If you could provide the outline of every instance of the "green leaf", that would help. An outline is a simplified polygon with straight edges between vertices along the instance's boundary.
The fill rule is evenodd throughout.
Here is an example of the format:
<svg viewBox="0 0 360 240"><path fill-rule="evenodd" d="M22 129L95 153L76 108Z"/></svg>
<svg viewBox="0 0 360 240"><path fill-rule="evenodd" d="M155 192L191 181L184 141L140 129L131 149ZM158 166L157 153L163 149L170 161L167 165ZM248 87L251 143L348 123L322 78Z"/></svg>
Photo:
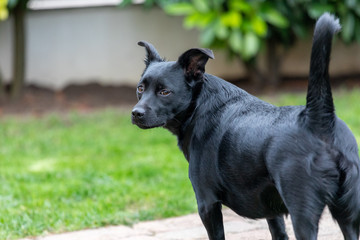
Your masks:
<svg viewBox="0 0 360 240"><path fill-rule="evenodd" d="M355 7L354 10L358 17L360 17L360 2L358 2Z"/></svg>
<svg viewBox="0 0 360 240"><path fill-rule="evenodd" d="M156 0L145 0L144 4L143 2L145 8L149 8L148 9L152 7L156 4ZM161 4L161 1L158 3Z"/></svg>
<svg viewBox="0 0 360 240"><path fill-rule="evenodd" d="M229 33L227 26L223 25L221 21L219 20L218 19L215 23L214 27L215 29L215 33L218 38L223 40L224 39L228 37L228 33Z"/></svg>
<svg viewBox="0 0 360 240"><path fill-rule="evenodd" d="M348 9L346 5L342 2L339 2L336 7L337 7L336 10L337 15L339 15L339 17L343 17L343 16L347 15Z"/></svg>
<svg viewBox="0 0 360 240"><path fill-rule="evenodd" d="M252 20L251 18L251 24L252 28L257 35L261 36L265 36L265 35L267 32L267 25L265 21L260 17L256 15Z"/></svg>
<svg viewBox="0 0 360 240"><path fill-rule="evenodd" d="M241 27L242 32L249 32L253 31L251 23L248 18L244 18Z"/></svg>
<svg viewBox="0 0 360 240"><path fill-rule="evenodd" d="M8 0L8 8L11 9L15 8L15 7L19 2L21 0Z"/></svg>
<svg viewBox="0 0 360 240"><path fill-rule="evenodd" d="M195 12L196 11L194 7L193 7L191 3L183 2L179 3L169 4L164 7L164 10L167 14L172 15L178 16L183 15L189 15Z"/></svg>
<svg viewBox="0 0 360 240"><path fill-rule="evenodd" d="M259 52L260 48L260 40L258 36L251 32L249 32L245 34L243 44L243 52L242 50L243 55L242 56L245 60L254 57Z"/></svg>
<svg viewBox="0 0 360 240"><path fill-rule="evenodd" d="M355 18L353 14L352 13L348 13L343 21L343 27L341 33L342 39L345 41L343 42L349 43L354 35L355 25Z"/></svg>
<svg viewBox="0 0 360 240"><path fill-rule="evenodd" d="M206 0L192 0L193 4L196 7L194 8L203 13L204 13L208 11L209 11L208 1Z"/></svg>
<svg viewBox="0 0 360 240"><path fill-rule="evenodd" d="M356 25L358 26L355 28L355 36L356 40L360 45L360 21L357 21Z"/></svg>
<svg viewBox="0 0 360 240"><path fill-rule="evenodd" d="M242 21L242 17L238 12L234 11L230 11L222 15L220 18L222 24L228 27L235 28L241 27L240 26Z"/></svg>
<svg viewBox="0 0 360 240"><path fill-rule="evenodd" d="M318 3L311 3L308 8L308 13L311 18L315 19L320 17L323 13L328 12L334 12L334 5Z"/></svg>
<svg viewBox="0 0 360 240"><path fill-rule="evenodd" d="M197 13L193 13L195 14L188 15L184 20L183 25L185 29L190 29L196 27L194 26L199 26L199 21L198 23L199 18L199 14Z"/></svg>
<svg viewBox="0 0 360 240"><path fill-rule="evenodd" d="M121 1L121 2L118 6L118 7L123 8L131 4L132 2L132 0L125 0Z"/></svg>
<svg viewBox="0 0 360 240"><path fill-rule="evenodd" d="M184 28L189 29L190 29L196 26L202 29L206 27L213 21L216 16L213 12L206 13L202 13L196 12L186 17L184 21Z"/></svg>
<svg viewBox="0 0 360 240"><path fill-rule="evenodd" d="M269 23L279 28L287 28L289 25L289 23L287 19L279 12L276 9L268 7L267 9L266 7L262 13L264 20L265 20Z"/></svg>
<svg viewBox="0 0 360 240"><path fill-rule="evenodd" d="M308 32L306 26L301 24L294 24L294 26L292 26L292 28L297 37L301 38L305 38L308 34Z"/></svg>
<svg viewBox="0 0 360 240"><path fill-rule="evenodd" d="M230 0L229 3L229 8L232 10L241 12L246 13L250 13L253 9L251 5L246 1L232 0Z"/></svg>
<svg viewBox="0 0 360 240"><path fill-rule="evenodd" d="M357 0L345 0L346 5L350 8L354 8L356 6Z"/></svg>
<svg viewBox="0 0 360 240"><path fill-rule="evenodd" d="M206 27L201 33L200 38L200 44L205 47L208 47L212 45L215 39L215 34L214 27L210 26Z"/></svg>
<svg viewBox="0 0 360 240"><path fill-rule="evenodd" d="M4 20L8 18L8 12L7 8L4 8L0 7L0 21Z"/></svg>
<svg viewBox="0 0 360 240"><path fill-rule="evenodd" d="M241 54L242 53L243 39L242 33L238 30L233 30L230 35L229 39L229 43L231 50L239 54Z"/></svg>

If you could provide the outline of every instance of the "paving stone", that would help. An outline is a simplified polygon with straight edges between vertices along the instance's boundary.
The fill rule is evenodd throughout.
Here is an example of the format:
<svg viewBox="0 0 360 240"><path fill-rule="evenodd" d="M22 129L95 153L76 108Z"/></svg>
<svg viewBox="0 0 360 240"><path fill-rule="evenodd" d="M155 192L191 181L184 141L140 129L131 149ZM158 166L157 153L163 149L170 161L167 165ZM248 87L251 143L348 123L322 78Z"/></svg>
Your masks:
<svg viewBox="0 0 360 240"><path fill-rule="evenodd" d="M96 229L90 229L79 231L34 238L37 240L126 240L204 240L208 239L205 229L202 224L198 213L184 216L161 220L143 222L136 224L132 227L122 226L113 226ZM240 217L225 207L223 211L224 226L227 240L270 240L271 236L265 219L253 220ZM320 222L319 231L319 240L336 240L343 239L340 229L332 219L328 209L326 209ZM288 234L291 240L295 240L290 217L287 217L285 221ZM22 240L34 240L28 238Z"/></svg>
<svg viewBox="0 0 360 240"><path fill-rule="evenodd" d="M159 240L159 238L152 236L143 235L139 235L139 236L130 237L120 238L118 239L121 240Z"/></svg>
<svg viewBox="0 0 360 240"><path fill-rule="evenodd" d="M165 219L163 220L153 221L141 222L132 226L136 230L141 230L153 232L165 232L185 229L196 226L203 226L200 217L196 214L190 214L192 215L188 215L174 218Z"/></svg>
<svg viewBox="0 0 360 240"><path fill-rule="evenodd" d="M190 240L197 239L195 240L202 239L207 239L207 235L206 231L204 227L198 226L200 227L195 227L184 229L179 230L175 231L168 231L156 234L155 236L160 239L165 240Z"/></svg>
<svg viewBox="0 0 360 240"><path fill-rule="evenodd" d="M37 240L117 240L139 235L144 234L142 235L147 235L152 234L144 231L136 231L130 227L122 226L111 226L102 228L94 229L86 229L84 230L71 232L40 237L34 238Z"/></svg>
<svg viewBox="0 0 360 240"><path fill-rule="evenodd" d="M250 222L247 222L239 220L237 221L225 222L224 224L224 228L226 233L239 233L248 231L252 230L261 229L266 229L267 227L267 223L263 220L254 221Z"/></svg>
<svg viewBox="0 0 360 240"><path fill-rule="evenodd" d="M251 231L247 232L237 233L232 233L226 234L226 240L270 240L271 238L271 236L268 230L263 229L260 229Z"/></svg>

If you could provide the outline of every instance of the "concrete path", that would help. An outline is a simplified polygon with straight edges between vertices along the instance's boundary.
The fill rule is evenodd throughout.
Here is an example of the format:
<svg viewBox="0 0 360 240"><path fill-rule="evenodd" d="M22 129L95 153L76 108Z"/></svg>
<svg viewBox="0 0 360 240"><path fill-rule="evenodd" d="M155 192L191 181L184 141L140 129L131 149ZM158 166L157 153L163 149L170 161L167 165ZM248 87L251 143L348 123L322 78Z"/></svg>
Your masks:
<svg viewBox="0 0 360 240"><path fill-rule="evenodd" d="M197 213L185 216L161 220L153 221L141 222L131 227L123 226L113 226L96 229L91 229L41 237L22 239L25 240L35 239L38 240L126 240L203 240L207 239L206 232ZM257 221L241 218L230 210L225 208L223 211L225 230L227 240L262 240L271 239L271 237L265 220L257 220ZM323 215L320 223L319 240L339 240L343 238L338 226L332 219L327 209ZM289 218L286 221L287 229L290 239L295 239Z"/></svg>

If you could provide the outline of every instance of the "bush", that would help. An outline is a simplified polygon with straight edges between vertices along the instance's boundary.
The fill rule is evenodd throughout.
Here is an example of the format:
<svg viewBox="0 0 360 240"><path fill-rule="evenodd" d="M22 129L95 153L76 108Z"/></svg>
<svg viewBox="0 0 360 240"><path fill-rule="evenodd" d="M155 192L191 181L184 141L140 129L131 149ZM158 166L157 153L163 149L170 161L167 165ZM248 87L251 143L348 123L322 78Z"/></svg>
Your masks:
<svg viewBox="0 0 360 240"><path fill-rule="evenodd" d="M325 12L329 12L338 16L343 27L341 34L341 38L345 43L360 42L360 2L356 0L324 0L320 1L298 0L274 1L254 0L250 1L240 0L194 0L180 1L146 0L145 6L150 7L157 3L167 14L177 16L184 16L184 29L196 28L200 30L200 44L205 47L226 50L230 56L240 59L244 64L252 81L260 86L265 84L265 74L269 83L276 86L279 82L279 70L282 56L287 48L293 46L296 41L309 35L317 18ZM266 50L267 68L266 73L262 73L257 66L257 58L262 49ZM129 4L129 0L124 5Z"/></svg>

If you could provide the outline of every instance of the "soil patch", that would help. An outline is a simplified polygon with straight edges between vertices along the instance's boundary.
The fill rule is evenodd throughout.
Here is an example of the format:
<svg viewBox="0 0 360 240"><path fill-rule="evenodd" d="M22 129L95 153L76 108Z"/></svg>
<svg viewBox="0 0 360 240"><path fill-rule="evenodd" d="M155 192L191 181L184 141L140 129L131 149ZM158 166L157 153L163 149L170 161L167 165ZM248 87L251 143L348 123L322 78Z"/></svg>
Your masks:
<svg viewBox="0 0 360 240"><path fill-rule="evenodd" d="M21 97L16 100L0 99L0 116L11 114L20 115L24 114L41 115L50 112L61 112L72 111L87 112L107 107L126 108L130 108L137 102L135 90L135 86L104 86L95 84L77 85L71 85L60 91L52 91L48 89L30 85L25 88ZM270 93L275 94L279 92L293 92L306 91L307 87L307 80L304 76L297 78L285 78L279 86L275 88L267 88L259 90L247 81L243 80L238 80L230 81L234 84L253 94L257 95ZM349 88L356 87L360 87L360 76L355 77L343 77L333 78L331 83L333 88L342 87Z"/></svg>
<svg viewBox="0 0 360 240"><path fill-rule="evenodd" d="M24 90L22 95L19 99L13 100L0 100L0 115L13 114L28 114L41 115L50 112L56 112L75 111L86 112L108 107L117 107L121 108L125 107L129 107L135 104L137 100L135 92L135 87L123 86L109 87L111 86L102 86L98 84L89 84L85 85L72 85L60 91L51 91L51 90L34 86L27 86Z"/></svg>

